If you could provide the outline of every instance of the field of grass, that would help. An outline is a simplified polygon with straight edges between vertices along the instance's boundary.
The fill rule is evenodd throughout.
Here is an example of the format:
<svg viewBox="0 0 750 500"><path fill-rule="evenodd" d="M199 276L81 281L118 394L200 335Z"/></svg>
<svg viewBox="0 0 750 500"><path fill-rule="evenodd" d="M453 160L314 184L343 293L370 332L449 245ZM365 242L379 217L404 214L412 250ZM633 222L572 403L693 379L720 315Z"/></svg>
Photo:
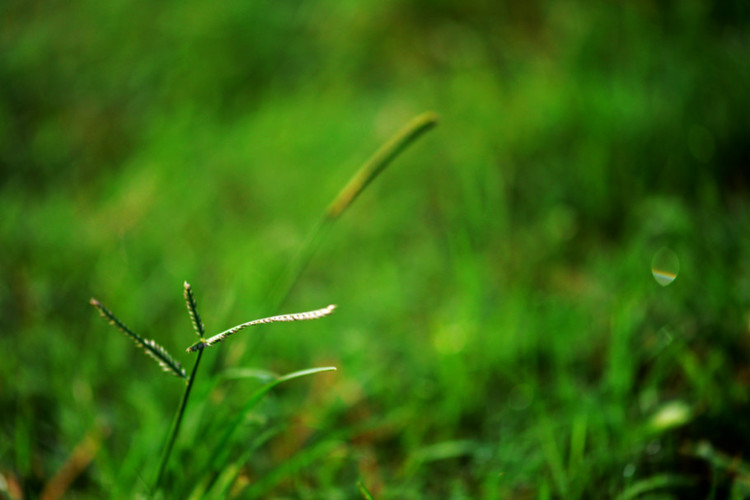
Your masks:
<svg viewBox="0 0 750 500"><path fill-rule="evenodd" d="M368 490L374 499L750 498L750 10L745 2L516 2L339 1L134 3L121 0L39 4L12 0L0 5L0 419L0 498L163 498L354 499ZM208 337L254 318L338 305L333 315L313 321L255 326L205 350L180 430L158 491L153 485L186 381L168 374L100 317L88 301L94 296L136 333L165 347L190 375L197 354L184 351L197 340L182 295L185 280L191 284ZM335 221L326 210L359 168L402 127L424 112L436 113L438 124L413 140ZM331 365L332 370L284 381L256 400L257 391L281 375Z"/></svg>

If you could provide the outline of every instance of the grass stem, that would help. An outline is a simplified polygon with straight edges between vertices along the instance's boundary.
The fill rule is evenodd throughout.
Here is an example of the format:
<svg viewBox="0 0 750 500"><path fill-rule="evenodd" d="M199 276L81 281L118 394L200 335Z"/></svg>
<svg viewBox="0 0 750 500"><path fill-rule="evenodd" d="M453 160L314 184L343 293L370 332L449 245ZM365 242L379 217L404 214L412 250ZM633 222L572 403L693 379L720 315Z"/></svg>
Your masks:
<svg viewBox="0 0 750 500"><path fill-rule="evenodd" d="M199 348L197 357L189 378L178 409L172 424L170 435L161 460L154 486L154 491L158 490L160 484L175 442L179 432L185 410L204 350ZM203 339L205 332L204 326L197 310L197 304L193 294L192 289L189 283L185 280L184 285L184 296L189 314L195 331L199 338Z"/></svg>
<svg viewBox="0 0 750 500"><path fill-rule="evenodd" d="M178 409L172 424L169 438L162 457L154 484L154 491L158 490L174 444L180 429L185 410L203 353L202 348L198 353L197 357L189 378Z"/></svg>
<svg viewBox="0 0 750 500"><path fill-rule="evenodd" d="M396 158L423 134L438 124L438 115L433 112L425 112L412 119L377 150L359 169L329 205L320 221L316 224L297 254L290 262L272 290L267 306L269 311L279 310L295 286L330 227L379 174Z"/></svg>

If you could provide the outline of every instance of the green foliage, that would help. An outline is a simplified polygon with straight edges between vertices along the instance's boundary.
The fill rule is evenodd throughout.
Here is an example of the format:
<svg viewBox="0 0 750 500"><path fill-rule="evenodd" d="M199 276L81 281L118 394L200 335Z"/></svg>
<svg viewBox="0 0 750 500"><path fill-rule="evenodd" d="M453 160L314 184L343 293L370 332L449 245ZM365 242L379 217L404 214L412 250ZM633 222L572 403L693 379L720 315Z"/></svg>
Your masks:
<svg viewBox="0 0 750 500"><path fill-rule="evenodd" d="M167 424L184 388L156 376L150 363L105 328L84 304L92 294L167 347L188 345L188 327L172 287L186 276L201 284L202 314L208 325L226 325L330 301L341 307L323 328L312 321L280 334L262 325L210 351L197 378L165 478L175 498L359 498L358 480L378 499L471 498L747 498L750 399L748 325L750 243L748 151L750 13L746 2L497 2L405 1L221 2L65 2L46 5L10 0L0 5L0 324L0 416L0 496L36 498L59 471L74 470L66 494L79 498L132 498L132 490L148 491L161 458ZM407 120L428 108L440 114L440 126L424 136L362 193L321 239L305 249L315 223L361 164ZM256 366L282 375L304 366L331 366L340 371L277 387L242 418L214 468L215 443L269 378L236 378ZM664 288L651 277L651 261L663 247L677 255L680 274ZM86 437L100 435L98 451L75 469L64 468ZM279 310L291 263L301 252L305 270Z"/></svg>
<svg viewBox="0 0 750 500"><path fill-rule="evenodd" d="M227 336L247 326L276 322L301 321L320 318L331 313L335 307L331 305L324 309L309 312L284 315L256 320L240 325L204 341L204 328L190 284L186 281L184 285L184 296L194 329L200 340L195 349L189 347L188 351L194 350L199 352L179 406L163 453L154 484L154 490L158 491L176 439L179 434L186 407L202 356L204 347L222 340ZM217 466L223 463L217 457L227 449L236 430L246 416L258 403L265 394L280 383L320 372L335 370L335 366L304 370L288 374L268 383L256 392L226 430L214 452L214 456L209 465ZM98 309L102 316L114 326L130 337L162 366L165 371L170 371L183 378L188 378L180 365L166 350L151 340L145 340L130 330L105 307L94 299L89 302ZM226 487L231 484L225 480L221 482Z"/></svg>

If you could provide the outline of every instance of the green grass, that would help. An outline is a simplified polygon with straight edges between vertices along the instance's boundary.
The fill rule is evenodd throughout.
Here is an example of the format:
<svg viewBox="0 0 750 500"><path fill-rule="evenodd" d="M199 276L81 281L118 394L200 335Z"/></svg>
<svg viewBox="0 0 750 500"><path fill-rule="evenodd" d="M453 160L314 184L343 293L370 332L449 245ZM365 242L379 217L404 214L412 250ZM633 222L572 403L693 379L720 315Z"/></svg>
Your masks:
<svg viewBox="0 0 750 500"><path fill-rule="evenodd" d="M151 339L145 339L130 329L107 308L93 297L90 301L104 319L131 339L159 364L163 370L186 380L185 388L173 420L150 493L174 496L175 490L185 486L173 481L165 485L163 479L168 466L174 445L179 435L187 405L204 351L214 345L248 327L272 323L310 320L327 316L333 312L335 305L313 311L272 316L243 323L206 339L205 330L190 283L184 281L184 295L191 322L199 340L188 347L186 352L198 352L189 377L181 365L168 351ZM279 280L271 297L271 303L280 306L300 279L313 254L328 230L377 176L402 152L417 138L436 124L436 116L432 113L424 113L410 122L390 140L379 149L371 159L366 162L330 204L321 221L315 228ZM214 450L202 468L203 478L197 488L190 494L190 498L200 498L209 495L226 495L241 472L237 464L227 462L228 450L239 428L264 395L276 386L286 381L321 372L335 370L335 366L297 371L283 376L270 376L272 380L261 387L229 422L221 422ZM65 490L70 480L63 482L64 486L47 486L43 492ZM68 477L81 472L77 470L73 473L61 473L56 476ZM199 444L206 444L206 440L199 440Z"/></svg>
<svg viewBox="0 0 750 500"><path fill-rule="evenodd" d="M376 499L477 498L748 498L748 327L750 236L746 138L750 113L747 9L742 2L666 5L533 2L527 4L390 2L279 4L228 3L209 9L199 2L168 2L158 7L84 1L42 9L13 1L0 8L6 23L0 35L0 349L0 497L128 498L150 490L183 388L96 316L86 302L95 295L145 339L154 339L187 368L193 331L175 287L186 278L196 286L209 335L248 319L335 303L339 309L323 322L303 322L292 328L257 326L213 347L203 358L165 474L165 498L363 498L358 482ZM409 146L317 240L310 231L359 167L409 120L428 108L440 114L440 125ZM651 277L653 259L665 247L679 258L679 276L664 288ZM265 385L307 366L337 366L337 370L277 386L256 402ZM291 293L282 293L286 276L297 276Z"/></svg>

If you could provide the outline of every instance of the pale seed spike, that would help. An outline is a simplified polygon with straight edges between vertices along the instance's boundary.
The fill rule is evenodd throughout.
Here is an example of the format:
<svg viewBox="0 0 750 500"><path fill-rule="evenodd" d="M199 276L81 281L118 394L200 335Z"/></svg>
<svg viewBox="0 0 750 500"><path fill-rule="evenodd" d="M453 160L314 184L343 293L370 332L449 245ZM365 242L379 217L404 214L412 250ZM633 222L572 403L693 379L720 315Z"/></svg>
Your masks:
<svg viewBox="0 0 750 500"><path fill-rule="evenodd" d="M168 371L181 378L187 378L186 372L176 360L162 347L152 340L144 339L131 330L123 323L108 309L93 297L90 302L93 306L97 308L103 318L107 319L109 323L113 325L130 338L150 356L158 362L164 371Z"/></svg>
<svg viewBox="0 0 750 500"><path fill-rule="evenodd" d="M125 334L136 340L141 339L138 335L133 332L123 323L107 308L101 304L97 299L91 298L90 300L90 304L97 308L101 316L107 320L111 324L117 328Z"/></svg>
<svg viewBox="0 0 750 500"><path fill-rule="evenodd" d="M183 378L187 378L185 370L181 366L181 364L177 361L161 346L151 339L146 339L145 344L150 348L146 349L146 353L158 362L159 364L165 372L175 372L176 375Z"/></svg>
<svg viewBox="0 0 750 500"><path fill-rule="evenodd" d="M238 325L230 329L216 335L210 338L203 343L189 347L188 351L195 351L205 346L209 346L222 341L227 337L243 329L254 325L278 322L285 322L311 320L324 317L332 313L336 307L335 305L330 305L324 308L306 312L281 315L259 319Z"/></svg>
<svg viewBox="0 0 750 500"><path fill-rule="evenodd" d="M197 304L194 297L191 286L186 280L184 283L184 294L189 314L194 328L199 338L202 338L204 334L204 327L197 310Z"/></svg>

